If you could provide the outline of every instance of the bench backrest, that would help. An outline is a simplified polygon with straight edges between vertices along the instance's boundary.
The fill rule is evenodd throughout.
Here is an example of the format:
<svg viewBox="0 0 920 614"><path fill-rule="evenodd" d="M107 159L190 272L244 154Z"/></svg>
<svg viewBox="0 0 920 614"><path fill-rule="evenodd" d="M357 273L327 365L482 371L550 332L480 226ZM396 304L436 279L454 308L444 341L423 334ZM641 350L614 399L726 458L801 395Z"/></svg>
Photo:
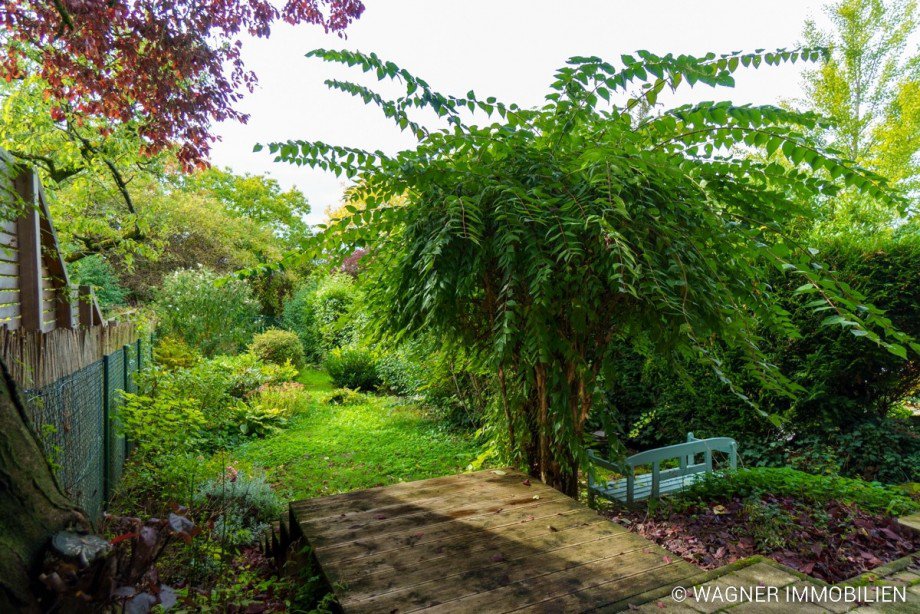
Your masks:
<svg viewBox="0 0 920 614"><path fill-rule="evenodd" d="M627 481L627 502L633 502L635 471L636 466L652 465L651 497L656 498L660 495L660 484L662 480L702 473L711 473L713 469L712 451L727 453L730 469L737 469L737 443L733 439L726 437L718 437L703 439L697 439L692 432L687 434L687 442L644 451L629 457L624 462ZM680 462L678 467L664 470L660 469L661 462L676 459ZM697 462L698 455L703 455L703 462Z"/></svg>

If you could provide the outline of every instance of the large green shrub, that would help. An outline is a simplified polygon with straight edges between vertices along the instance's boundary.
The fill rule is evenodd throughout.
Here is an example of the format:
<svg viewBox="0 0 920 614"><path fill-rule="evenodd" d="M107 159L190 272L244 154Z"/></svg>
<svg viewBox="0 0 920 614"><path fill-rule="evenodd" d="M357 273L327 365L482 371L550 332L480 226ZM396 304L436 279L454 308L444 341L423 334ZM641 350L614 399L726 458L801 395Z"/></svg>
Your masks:
<svg viewBox="0 0 920 614"><path fill-rule="evenodd" d="M213 537L226 547L236 547L248 545L257 540L268 525L279 517L283 509L283 502L273 491L263 475L251 476L231 466L226 468L225 474L202 485L195 494L193 502L197 510L208 516L213 522L209 524Z"/></svg>
<svg viewBox="0 0 920 614"><path fill-rule="evenodd" d="M145 370L137 378L139 390L137 394L126 394L122 420L124 430L141 452L168 457L176 453L211 452L238 444L244 437L265 435L283 424L292 412L289 396L264 396L264 388L291 382L298 373L292 366L266 363L249 353L231 357L222 356L200 361L190 367L169 369L158 367Z"/></svg>
<svg viewBox="0 0 920 614"><path fill-rule="evenodd" d="M381 381L381 389L391 394L409 397L419 395L426 383L426 375L425 368L413 354L406 348L400 348L396 350L384 353L377 361L377 371Z"/></svg>
<svg viewBox="0 0 920 614"><path fill-rule="evenodd" d="M254 336L249 348L250 351L264 361L280 365L288 364L298 367L303 365L305 360L304 351L300 339L296 333L280 329L269 329Z"/></svg>
<svg viewBox="0 0 920 614"><path fill-rule="evenodd" d="M361 293L353 277L342 272L312 278L300 286L284 305L283 325L288 329L296 333L302 342L306 359L312 362L320 362L331 349L355 344L358 340L359 332L365 317L361 310Z"/></svg>
<svg viewBox="0 0 920 614"><path fill-rule="evenodd" d="M378 388L381 382L377 369L377 359L373 352L367 349L358 347L336 348L326 356L324 365L334 385L338 388L346 388L354 390L372 391Z"/></svg>
<svg viewBox="0 0 920 614"><path fill-rule="evenodd" d="M796 286L777 275L774 284L802 337L794 340L770 337L769 359L806 390L793 399L766 391L743 371L740 359L724 351L722 366L735 386L760 405L762 409L783 419L779 427L748 406L707 368L687 361L677 363L648 358L633 350L620 348L612 359L612 366L605 374L606 403L599 406L592 426L599 429L606 418L628 436L628 446L640 449L679 442L689 429L701 436L727 435L738 438L744 460L753 465L789 466L825 473L837 473L894 483L917 480L920 475L920 434L908 419L890 415L920 384L920 364L912 353L907 360L863 342L849 331L820 326L822 315L815 316L807 306L814 297L795 293ZM872 238L840 237L814 242L822 260L856 291L872 297L900 329L920 337L920 234L908 227L892 235Z"/></svg>
<svg viewBox="0 0 920 614"><path fill-rule="evenodd" d="M322 350L325 354L334 348L348 346L357 342L362 317L359 310L361 295L354 279L346 274L336 273L323 278L319 282L313 295L312 300Z"/></svg>
<svg viewBox="0 0 920 614"><path fill-rule="evenodd" d="M319 50L313 56L376 73L379 79L407 85L403 96L390 100L357 83L337 81L335 87L385 108L396 124L418 136L418 144L393 156L321 143L288 141L268 145L276 159L333 170L356 180L341 217L323 235L324 245L340 254L354 247L368 247L367 296L382 328L403 340L433 333L454 347L468 347L501 380L503 419L514 454L537 476L566 493L577 495L579 469L584 463L585 426L597 399L598 377L613 346L645 337L657 352L699 356L719 371L718 348L732 347L767 388L783 394L799 389L766 359L763 328L783 337L795 334L770 285L770 271L778 270L800 285L799 294L822 298L809 309L832 309L835 316L821 323L857 333L897 354L914 345L856 293L816 266L814 255L787 230L814 212L801 205L856 187L864 196L906 208L906 200L888 193L886 181L821 148L809 135L822 121L814 115L781 108L706 102L645 113L666 89L685 83L729 88L739 67L822 60L822 49L693 56L621 55L619 65L596 57L575 57L557 71L543 104L530 109L468 94L461 98L440 94L405 70L370 53ZM453 126L451 130L431 130L410 120L404 109L428 106ZM476 110L492 114L494 123L484 127L477 123Z"/></svg>
<svg viewBox="0 0 920 614"><path fill-rule="evenodd" d="M119 412L120 424L140 454L144 456L154 455L166 458L173 454L189 452L200 449L206 451L209 446L207 433L209 421L200 403L171 389L162 389L156 396L124 393L124 401Z"/></svg>
<svg viewBox="0 0 920 614"><path fill-rule="evenodd" d="M301 342L306 360L311 363L317 363L321 361L323 354L322 342L316 315L314 296L317 284L316 279L311 278L296 288L292 295L284 304L282 322L285 328L296 333Z"/></svg>
<svg viewBox="0 0 920 614"><path fill-rule="evenodd" d="M203 268L177 271L165 278L154 303L160 333L164 335L174 335L183 339L191 346L197 348L206 356L237 352L249 341L259 322L259 305L252 297L248 286L242 281L234 279L220 279L211 271Z"/></svg>

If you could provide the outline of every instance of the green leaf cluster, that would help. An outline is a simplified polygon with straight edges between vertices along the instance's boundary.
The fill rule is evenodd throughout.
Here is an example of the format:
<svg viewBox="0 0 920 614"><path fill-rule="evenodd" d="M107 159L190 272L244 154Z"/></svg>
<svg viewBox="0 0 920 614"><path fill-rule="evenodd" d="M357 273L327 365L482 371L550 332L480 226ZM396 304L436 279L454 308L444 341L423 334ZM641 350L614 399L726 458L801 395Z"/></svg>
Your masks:
<svg viewBox="0 0 920 614"><path fill-rule="evenodd" d="M414 129L419 145L392 155L299 140L268 145L276 160L327 169L355 180L343 215L315 240L318 251L346 253L355 247L369 247L367 302L379 325L397 341L429 334L448 347L462 347L496 372L510 449L536 475L567 492L575 490L586 420L598 395L598 380L614 347L641 339L652 350L701 359L730 384L718 357L720 348L730 347L742 355L745 369L777 394L793 395L801 390L778 372L763 350L762 330L797 336L788 313L777 301L769 270L798 281L799 292L814 298L809 308L828 315L825 325L845 327L899 355L916 346L861 294L827 271L813 250L785 231L793 222L814 216L813 203L850 187L899 208L906 203L882 177L827 149L809 135L821 118L776 107L712 102L653 112L660 92L685 86L730 87L739 68L823 59L824 50L806 48L695 57L638 53L614 65L597 58L573 58L558 71L541 108L526 109L469 93L461 97L435 93L426 82L370 53L318 50L310 55L363 70L405 85L405 95L389 102L362 85L331 84L379 107L400 126L411 110L430 109L447 127ZM477 125L483 114L496 121Z"/></svg>

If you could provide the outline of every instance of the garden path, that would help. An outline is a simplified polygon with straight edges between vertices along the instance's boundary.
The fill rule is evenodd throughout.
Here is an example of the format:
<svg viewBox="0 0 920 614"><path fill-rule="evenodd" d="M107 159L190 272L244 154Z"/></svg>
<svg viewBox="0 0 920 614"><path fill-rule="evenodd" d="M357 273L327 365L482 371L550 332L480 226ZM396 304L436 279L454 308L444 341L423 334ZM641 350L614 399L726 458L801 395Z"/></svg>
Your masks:
<svg viewBox="0 0 920 614"><path fill-rule="evenodd" d="M291 503L294 537L300 533L310 543L345 612L539 612L584 611L626 603L631 597L675 584L700 574L700 570L644 538L616 525L562 494L513 470L490 470L405 483Z"/></svg>

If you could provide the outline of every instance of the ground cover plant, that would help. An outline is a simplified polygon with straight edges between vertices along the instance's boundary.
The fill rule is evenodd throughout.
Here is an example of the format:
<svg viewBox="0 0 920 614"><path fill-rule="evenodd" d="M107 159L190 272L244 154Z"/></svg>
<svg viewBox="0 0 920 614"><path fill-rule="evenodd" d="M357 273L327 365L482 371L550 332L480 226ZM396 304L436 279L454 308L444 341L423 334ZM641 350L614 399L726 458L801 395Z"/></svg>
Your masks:
<svg viewBox="0 0 920 614"><path fill-rule="evenodd" d="M920 509L920 504L898 490L877 484L843 478L813 475L789 469L746 469L732 474L709 477L674 498L629 510L618 509L607 513L611 518L689 561L706 569L713 569L756 554L767 556L799 571L832 583L849 579L880 565L920 551L920 535L897 524L894 516Z"/></svg>

